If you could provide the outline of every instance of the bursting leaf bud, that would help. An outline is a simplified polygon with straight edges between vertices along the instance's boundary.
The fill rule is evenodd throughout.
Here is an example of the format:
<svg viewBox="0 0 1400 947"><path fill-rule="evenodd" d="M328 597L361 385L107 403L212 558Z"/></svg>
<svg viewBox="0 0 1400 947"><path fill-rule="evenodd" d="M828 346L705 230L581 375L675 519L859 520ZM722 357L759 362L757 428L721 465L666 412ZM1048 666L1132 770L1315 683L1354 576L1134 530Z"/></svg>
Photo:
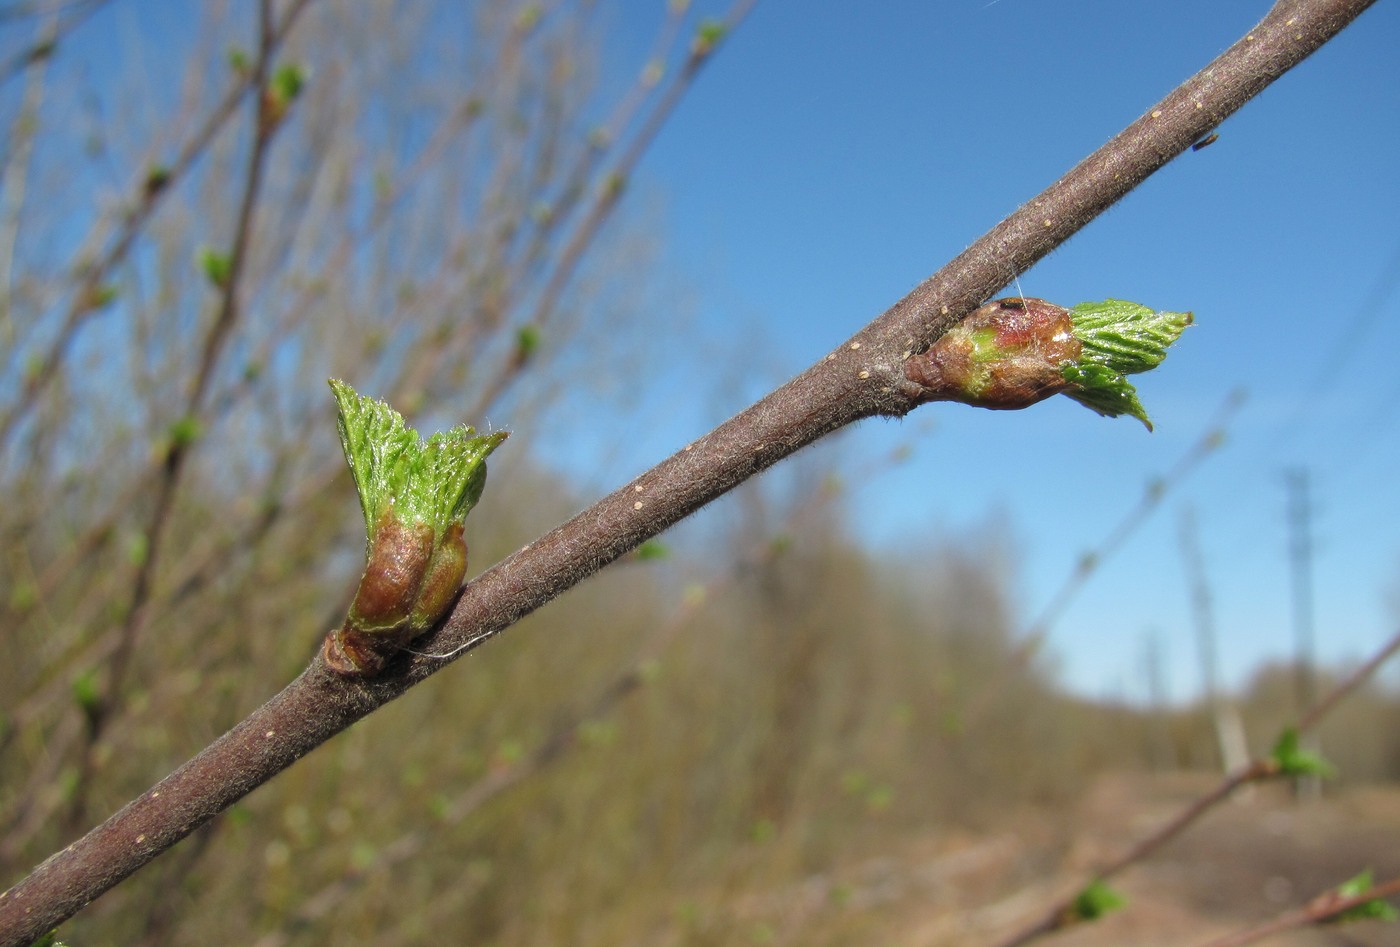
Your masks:
<svg viewBox="0 0 1400 947"><path fill-rule="evenodd" d="M389 405L360 395L343 382L330 381L339 409L338 424L342 446L358 491L367 531L366 566L343 626L327 636L321 653L328 667L346 676L371 677L379 673L389 658L435 624L450 609L467 571L467 549L463 536L463 521L479 499L486 481L486 458L508 435L504 432L476 436L472 427L462 425L422 440Z"/></svg>
<svg viewBox="0 0 1400 947"><path fill-rule="evenodd" d="M1018 410L1061 392L1104 416L1132 415L1151 430L1151 423L1126 375L1150 370L1165 358L1166 350L1192 320L1191 313L1157 311L1123 300L1084 303L1069 310L1039 298L1011 297L987 303L956 324L926 352L909 357L905 365L905 376L922 388L925 401L951 400L997 410Z"/></svg>

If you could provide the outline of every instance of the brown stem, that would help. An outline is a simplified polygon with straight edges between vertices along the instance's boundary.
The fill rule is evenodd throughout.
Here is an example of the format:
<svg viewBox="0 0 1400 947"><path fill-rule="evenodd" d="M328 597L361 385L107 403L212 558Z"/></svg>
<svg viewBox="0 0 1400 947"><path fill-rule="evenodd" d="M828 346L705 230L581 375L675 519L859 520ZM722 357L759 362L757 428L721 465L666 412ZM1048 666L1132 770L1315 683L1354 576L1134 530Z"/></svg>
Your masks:
<svg viewBox="0 0 1400 947"><path fill-rule="evenodd" d="M600 179L600 188L565 242L524 325L541 326L549 320L584 257L615 208L630 176L703 67L713 56L714 48L697 42L692 46L674 78L662 93L614 164ZM509 361L500 366L479 396L472 416L482 416L522 374L524 361ZM757 0L735 0L723 22L726 32L732 32L750 12Z"/></svg>
<svg viewBox="0 0 1400 947"><path fill-rule="evenodd" d="M174 183L185 175L236 111L239 104L248 92L260 89L256 75L252 74L238 80L219 102L163 171L158 183L144 170L135 184L131 209L121 219L116 236L96 261L76 268L77 285L59 331L37 363L37 369L28 374L14 405L0 419L0 454L4 451L11 435L37 402L44 389L55 380L79 330L86 321L100 311L91 304L108 275L125 259L142 230ZM292 0L281 20L271 30L269 56L282 41L311 0Z"/></svg>
<svg viewBox="0 0 1400 947"><path fill-rule="evenodd" d="M121 700L121 691L147 615L156 571L161 563L166 530L195 441L173 438L163 458L152 511L143 532L147 551L135 575L117 646L108 665L103 691L88 715L88 724L77 786L90 786L96 745ZM199 362L184 406L183 419L202 421L204 405L219 357L241 315L240 290L252 237L253 223L274 127L268 120L268 101L266 95L257 97L254 143L248 158L230 252L230 263L226 279L222 282L215 320L205 335ZM260 44L252 72L255 87L261 89L266 85L277 40L270 0L260 3ZM69 824L83 817L87 795L80 789L68 804Z"/></svg>
<svg viewBox="0 0 1400 947"><path fill-rule="evenodd" d="M1343 897L1334 892L1324 893L1302 908L1285 914L1261 925L1211 941L1202 947L1238 947L1257 942L1269 936L1289 930L1325 923L1354 908L1375 900L1400 896L1400 877L1374 886L1365 892L1351 897Z"/></svg>
<svg viewBox="0 0 1400 947"><path fill-rule="evenodd" d="M446 654L470 641L478 644L753 475L839 427L876 415L901 416L917 406L918 390L903 379L903 362L913 353L926 350L945 330L1229 116L1267 85L1329 40L1369 6L1373 0L1291 0L1277 4L1257 27L1057 182L1007 218L840 348L739 415L491 569L466 588L453 613L422 651ZM316 662L278 695L159 784L82 838L51 857L0 898L0 945L23 945L50 930L219 812L337 733L451 662L408 655L373 682L337 679Z"/></svg>
<svg viewBox="0 0 1400 947"><path fill-rule="evenodd" d="M1190 804L1173 818L1118 858L1093 874L1094 879L1105 880L1152 855L1168 842L1180 835L1200 818L1243 786L1279 775L1277 766L1270 758L1253 761L1228 776L1207 793ZM1376 652L1376 654L1335 687L1308 711L1296 727L1300 734L1315 728L1343 699L1372 677L1385 661L1400 651L1400 631ZM1017 947L1080 922L1081 918L1072 911L1076 896L1071 895L1053 906L1038 920L1000 943L998 947Z"/></svg>

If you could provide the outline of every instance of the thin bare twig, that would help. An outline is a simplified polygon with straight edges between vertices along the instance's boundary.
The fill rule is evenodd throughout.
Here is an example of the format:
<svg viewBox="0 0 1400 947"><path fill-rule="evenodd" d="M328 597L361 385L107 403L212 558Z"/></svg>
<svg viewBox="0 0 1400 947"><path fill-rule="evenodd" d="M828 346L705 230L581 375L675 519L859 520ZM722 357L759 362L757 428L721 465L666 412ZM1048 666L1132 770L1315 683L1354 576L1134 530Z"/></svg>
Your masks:
<svg viewBox="0 0 1400 947"><path fill-rule="evenodd" d="M1229 775L1208 792L1194 801L1156 831L1140 841L1119 857L1091 875L1093 879L1103 881L1148 858L1243 786L1278 776L1280 769L1274 760L1266 758L1252 761ZM1400 651L1399 631L1376 652L1376 654L1335 687L1301 718L1296 730L1301 735L1315 729L1341 701L1372 677L1385 661ZM1077 894L1068 897L1054 905L1038 920L1000 943L998 947L1015 947L1075 925L1085 920L1074 910Z"/></svg>
<svg viewBox="0 0 1400 947"><path fill-rule="evenodd" d="M118 642L107 667L102 692L87 713L86 741L77 786L88 787L96 746L121 699L126 673L147 615L155 574L162 562L163 545L171 513L196 441L192 438L171 437L162 459L152 511L143 531L146 552L135 575ZM183 421L201 424L203 420L206 396L213 379L219 357L241 315L242 277L251 245L255 211L261 189L268 153L278 123L270 118L268 95L256 98L254 143L248 155L226 274L220 282L217 312L203 339L200 357L181 417ZM255 89L263 89L268 80L277 40L276 26L272 17L271 0L262 0L259 7L259 48L251 70ZM86 797L82 790L74 793L69 805L70 822L83 817Z"/></svg>
<svg viewBox="0 0 1400 947"><path fill-rule="evenodd" d="M87 320L102 310L97 304L102 286L112 272L127 256L139 235L173 185L185 175L235 113L244 96L258 88L256 77L250 73L238 80L184 144L169 165L144 171L134 183L130 209L122 216L115 236L95 261L78 266L75 273L77 286L72 295L61 326L46 350L34 362L34 370L26 372L21 390L10 410L0 417L0 455L4 452L11 436L48 386L55 380L79 330ZM272 31L272 52L283 40L311 0L293 0Z"/></svg>
<svg viewBox="0 0 1400 947"><path fill-rule="evenodd" d="M1243 394L1237 390L1227 397L1200 437L1194 442L1165 475L1151 481L1136 504L1116 523L1098 546L1081 557L993 677L971 697L961 715L962 723L958 733L971 733L975 724L993 705L1013 679L1015 674L1028 666L1045 642L1051 630L1068 605L1103 563L1115 554L1141 525L1149 519L1172 489L1183 483L1192 472L1221 445L1231 418L1243 402Z"/></svg>
<svg viewBox="0 0 1400 947"><path fill-rule="evenodd" d="M904 364L1019 273L1042 258L1344 28L1374 0L1289 0L1278 3L1254 29L1053 185L1023 206L834 352L745 411L484 573L466 588L448 620L417 649L442 654L479 644L746 479L833 431L872 415L902 416L921 403L922 389L905 379ZM451 663L407 654L379 678L361 682L334 676L317 658L305 672L234 728L100 826L53 856L0 898L0 945L25 944L46 932L329 738Z"/></svg>
<svg viewBox="0 0 1400 947"><path fill-rule="evenodd" d="M1381 884L1374 885L1364 892L1350 896L1343 896L1335 891L1327 892L1315 898L1302 908L1289 912L1261 925L1211 941L1201 947L1243 947L1284 931L1331 922L1346 912L1375 900L1390 898L1400 895L1400 877Z"/></svg>
<svg viewBox="0 0 1400 947"><path fill-rule="evenodd" d="M712 43L697 35L676 75L644 118L640 127L610 169L603 175L599 189L565 242L524 325L538 327L544 324L557 309L560 298L574 276L580 262L617 205L628 179L705 64L712 59L715 48ZM520 359L503 364L481 393L472 416L480 416L520 377L524 364ZM752 10L757 0L735 0L723 22L724 32L732 32Z"/></svg>

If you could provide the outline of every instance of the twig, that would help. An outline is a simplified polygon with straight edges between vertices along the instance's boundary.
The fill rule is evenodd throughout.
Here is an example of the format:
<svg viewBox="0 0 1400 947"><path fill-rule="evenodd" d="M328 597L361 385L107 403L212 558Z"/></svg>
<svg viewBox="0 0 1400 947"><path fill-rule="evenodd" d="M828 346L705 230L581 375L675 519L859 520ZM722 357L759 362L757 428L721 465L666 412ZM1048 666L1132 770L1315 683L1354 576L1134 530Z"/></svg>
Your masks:
<svg viewBox="0 0 1400 947"><path fill-rule="evenodd" d="M1177 837L1204 815L1242 786L1274 777L1280 773L1273 759L1260 759L1251 762L1227 776L1211 790L1193 802L1157 830L1116 859L1091 875L1094 880L1107 880L1133 865L1148 858L1168 842ZM1314 729L1341 700L1372 677L1385 661L1400 650L1400 632L1397 632L1377 653L1324 696L1299 722L1296 729L1300 735ZM1074 910L1077 895L1071 895L1050 908L1043 917L1000 943L998 947L1016 947L1084 921Z"/></svg>
<svg viewBox="0 0 1400 947"><path fill-rule="evenodd" d="M1042 258L1358 17L1374 0L1293 0L1279 3L1253 30L1053 185L1007 218L840 348L742 413L484 573L466 588L448 621L419 648L446 654L470 639L485 640L746 479L834 430L866 417L905 415L920 403L922 389L904 379L904 363L1019 273ZM51 857L0 898L0 945L24 945L53 928L227 807L342 730L446 666L446 661L411 657L393 665L383 677L367 681L335 677L318 661L248 718L97 828Z"/></svg>
<svg viewBox="0 0 1400 947"><path fill-rule="evenodd" d="M94 766L94 752L106 726L119 703L127 671L147 616L156 571L162 562L161 554L169 520L196 440L172 437L162 459L152 511L143 531L146 552L135 575L117 646L108 664L104 688L87 715L86 741L77 782L80 788L69 801L69 822L83 818L89 777ZM183 410L182 420L202 423L206 396L213 379L219 356L242 312L240 293L252 238L253 225L270 145L277 125L268 118L268 97L264 94L256 99L254 140L248 156L226 273L222 279L216 316L205 335L200 357ZM277 41L276 26L272 19L271 0L261 0L260 9L259 49L251 70L255 89L266 86Z"/></svg>
<svg viewBox="0 0 1400 947"><path fill-rule="evenodd" d="M610 169L602 176L600 188L565 242L524 325L537 327L545 323L554 312L564 291L569 285L583 257L614 210L630 176L703 67L713 58L714 46L697 35L675 77L643 119L640 127ZM523 362L511 361L502 365L480 394L472 416L482 416L521 374ZM757 0L735 0L723 22L725 32L732 32L750 12ZM616 118L626 118L625 111Z"/></svg>
<svg viewBox="0 0 1400 947"><path fill-rule="evenodd" d="M110 272L125 259L142 230L174 183L185 175L232 116L245 95L258 89L256 77L250 74L239 79L214 108L169 164L159 169L158 176L152 168L143 172L135 183L131 209L120 220L117 234L95 262L78 266L76 273L77 287L72 294L62 325L43 355L37 358L33 372L27 372L19 394L9 411L0 416L0 456L4 452L11 436L43 392L55 380L81 326L101 310L93 304ZM282 41L311 0L293 0L272 31L272 52Z"/></svg>
<svg viewBox="0 0 1400 947"><path fill-rule="evenodd" d="M1335 919L1341 914L1372 901L1400 895L1400 877L1381 884L1372 886L1367 891L1351 896L1343 896L1334 891L1322 894L1302 908L1289 912L1261 925L1211 941L1201 947L1238 947L1257 942L1271 935L1294 929L1326 923Z"/></svg>
<svg viewBox="0 0 1400 947"><path fill-rule="evenodd" d="M1095 548L1082 556L997 671L966 703L958 733L971 733L975 724L993 705L1017 672L1025 668L1036 655L1064 610L1102 564L1111 557L1155 511L1171 490L1184 482L1194 469L1215 451L1223 441L1227 427L1234 413L1243 402L1243 394L1237 390L1228 396L1201 435L1178 460L1167 474L1150 482L1139 500L1112 528L1104 540Z"/></svg>

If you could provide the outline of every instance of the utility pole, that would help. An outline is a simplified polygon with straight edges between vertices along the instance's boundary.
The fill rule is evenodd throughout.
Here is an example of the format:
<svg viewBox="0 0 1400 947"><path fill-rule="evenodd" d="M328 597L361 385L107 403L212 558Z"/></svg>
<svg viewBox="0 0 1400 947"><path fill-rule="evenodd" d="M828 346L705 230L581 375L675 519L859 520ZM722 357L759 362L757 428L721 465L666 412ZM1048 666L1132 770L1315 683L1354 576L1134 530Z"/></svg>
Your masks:
<svg viewBox="0 0 1400 947"><path fill-rule="evenodd" d="M1204 699L1215 730L1218 751L1223 771L1230 774L1248 763L1249 757L1243 722L1236 708L1229 699L1222 697L1219 680L1217 636L1209 580L1198 540L1194 514L1189 507L1181 515L1179 538L1190 591Z"/></svg>
<svg viewBox="0 0 1400 947"><path fill-rule="evenodd" d="M1312 569L1311 512L1308 471L1304 468L1292 468L1284 472L1288 496L1288 510L1292 597L1292 617L1295 641L1294 682L1296 714L1300 718L1310 710L1316 701L1314 602ZM1317 777L1303 777L1295 782L1295 796L1315 797L1321 791ZM1317 752L1317 739L1314 733L1308 748Z"/></svg>

